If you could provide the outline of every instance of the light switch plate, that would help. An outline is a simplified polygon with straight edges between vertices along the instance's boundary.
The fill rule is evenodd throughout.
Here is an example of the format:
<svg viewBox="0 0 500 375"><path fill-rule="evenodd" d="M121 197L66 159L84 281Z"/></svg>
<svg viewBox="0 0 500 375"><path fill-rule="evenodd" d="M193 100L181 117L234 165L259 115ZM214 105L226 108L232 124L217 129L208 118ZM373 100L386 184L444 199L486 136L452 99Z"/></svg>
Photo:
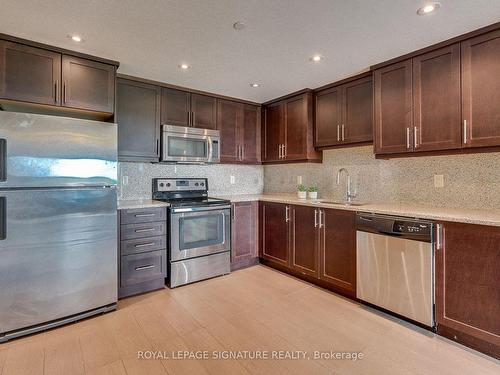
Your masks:
<svg viewBox="0 0 500 375"><path fill-rule="evenodd" d="M236 176L232 175L230 177L230 184L235 184L235 177Z"/></svg>
<svg viewBox="0 0 500 375"><path fill-rule="evenodd" d="M124 175L123 177L122 175L122 185L128 185L129 181L129 180L128 176Z"/></svg>
<svg viewBox="0 0 500 375"><path fill-rule="evenodd" d="M442 175L434 175L434 186L437 188L443 188L444 186L444 176Z"/></svg>

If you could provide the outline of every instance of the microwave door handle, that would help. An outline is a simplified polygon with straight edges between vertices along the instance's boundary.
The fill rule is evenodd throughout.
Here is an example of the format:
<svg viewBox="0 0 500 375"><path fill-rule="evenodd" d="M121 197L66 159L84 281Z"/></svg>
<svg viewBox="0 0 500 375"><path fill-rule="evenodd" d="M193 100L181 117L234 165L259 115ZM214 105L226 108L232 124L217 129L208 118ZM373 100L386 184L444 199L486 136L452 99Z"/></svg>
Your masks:
<svg viewBox="0 0 500 375"><path fill-rule="evenodd" d="M7 139L3 138L0 138L0 182L3 182L7 181Z"/></svg>
<svg viewBox="0 0 500 375"><path fill-rule="evenodd" d="M212 139L209 135L207 138L208 146L208 150L209 152L207 156L207 162L211 162L213 159L213 144Z"/></svg>

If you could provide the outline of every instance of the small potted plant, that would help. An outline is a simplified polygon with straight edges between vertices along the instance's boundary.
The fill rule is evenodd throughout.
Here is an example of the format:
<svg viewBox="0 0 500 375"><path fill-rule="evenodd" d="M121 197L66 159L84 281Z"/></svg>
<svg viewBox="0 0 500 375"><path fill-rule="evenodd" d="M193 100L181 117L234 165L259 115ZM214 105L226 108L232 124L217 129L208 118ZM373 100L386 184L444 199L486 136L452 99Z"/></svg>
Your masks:
<svg viewBox="0 0 500 375"><path fill-rule="evenodd" d="M317 186L310 186L308 189L308 198L313 199L317 199L318 195L318 190Z"/></svg>
<svg viewBox="0 0 500 375"><path fill-rule="evenodd" d="M298 194L298 198L301 199L306 199L307 197L307 189L305 185L301 184L297 186Z"/></svg>

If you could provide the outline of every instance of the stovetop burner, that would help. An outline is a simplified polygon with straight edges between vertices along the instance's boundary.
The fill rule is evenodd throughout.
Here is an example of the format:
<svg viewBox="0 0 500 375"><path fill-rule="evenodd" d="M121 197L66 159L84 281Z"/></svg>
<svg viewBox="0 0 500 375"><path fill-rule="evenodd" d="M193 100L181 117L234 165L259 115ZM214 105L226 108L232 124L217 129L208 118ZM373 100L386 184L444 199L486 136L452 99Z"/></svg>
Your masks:
<svg viewBox="0 0 500 375"><path fill-rule="evenodd" d="M164 201L170 203L172 207L203 206L229 204L230 201L223 199L212 198L208 197L208 180L205 178L164 179L163 179L157 178L153 180L153 199Z"/></svg>

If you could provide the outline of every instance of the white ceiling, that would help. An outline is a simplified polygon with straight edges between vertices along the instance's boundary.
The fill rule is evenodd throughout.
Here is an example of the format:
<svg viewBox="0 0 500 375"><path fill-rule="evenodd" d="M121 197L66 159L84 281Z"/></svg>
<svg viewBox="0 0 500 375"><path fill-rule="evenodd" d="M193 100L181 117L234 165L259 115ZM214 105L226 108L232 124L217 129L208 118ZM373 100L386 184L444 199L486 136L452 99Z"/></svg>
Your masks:
<svg viewBox="0 0 500 375"><path fill-rule="evenodd" d="M262 102L306 87L313 88L338 80L366 69L371 65L406 53L492 23L500 21L500 0L441 0L442 7L435 15L417 16L416 11L425 0L165 0L48 0L44 1L12 0L0 0L0 32L120 61L119 72L187 87ZM65 37L73 32L85 38L83 43L77 44ZM317 53L324 55L324 60L317 64L310 62L308 57ZM231 27L236 20L247 24L244 30L236 31ZM187 71L181 71L177 66L185 61L192 67ZM261 83L262 87L256 89L249 86L251 82Z"/></svg>

